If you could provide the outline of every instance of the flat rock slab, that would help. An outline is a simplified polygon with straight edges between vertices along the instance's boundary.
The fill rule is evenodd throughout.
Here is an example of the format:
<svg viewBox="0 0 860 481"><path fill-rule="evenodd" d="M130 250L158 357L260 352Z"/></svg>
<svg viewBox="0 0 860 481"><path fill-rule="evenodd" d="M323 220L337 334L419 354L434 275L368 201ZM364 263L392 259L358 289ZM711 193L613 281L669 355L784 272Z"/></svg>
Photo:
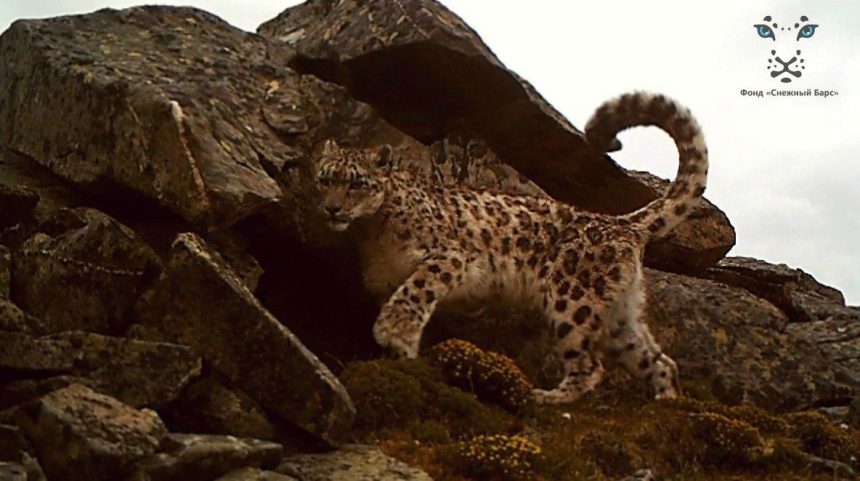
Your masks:
<svg viewBox="0 0 860 481"><path fill-rule="evenodd" d="M170 434L164 441L159 453L136 462L130 481L209 481L242 467L274 467L283 454L283 448L280 444L252 439L244 439L228 436L185 434Z"/></svg>
<svg viewBox="0 0 860 481"><path fill-rule="evenodd" d="M382 453L377 447L365 445L345 445L341 449L329 453L296 455L287 457L276 471L293 477L300 481L431 481L432 479L428 474Z"/></svg>
<svg viewBox="0 0 860 481"><path fill-rule="evenodd" d="M99 394L81 385L74 384L44 396L38 401L19 410L17 421L29 443L35 448L37 455L49 479L62 479L72 481L88 481L96 479L118 479L133 461L154 454L167 432L157 414L148 410L136 410L110 397Z"/></svg>
<svg viewBox="0 0 860 481"><path fill-rule="evenodd" d="M678 362L682 379L696 379L707 384L707 388L722 401L727 403L752 402L771 409L784 410L807 408L814 405L830 405L844 401L850 394L850 388L838 380L828 357L814 343L785 331L789 321L784 313L768 302L751 294L745 290L706 280L648 270L646 276L649 287L647 322L665 351Z"/></svg>
<svg viewBox="0 0 860 481"><path fill-rule="evenodd" d="M530 84L505 67L468 25L438 2L430 0L378 0L366 2L330 2L326 0L311 0L290 8L259 26L258 32L295 50L292 67L346 87L354 97L373 106L390 124L428 145L453 138L481 140L496 156L555 198L593 211L611 213L630 212L654 199L658 191L618 166L612 159L589 148L580 132L537 93ZM724 214L710 204L701 205L713 228L691 227L679 230L652 253L662 262L696 267L713 265L734 244L734 231Z"/></svg>
<svg viewBox="0 0 860 481"><path fill-rule="evenodd" d="M41 377L60 374L82 379L87 386L100 392L108 394L134 407L157 406L168 403L177 398L185 385L201 373L201 359L187 347L174 344L143 341L110 337L84 332L69 332L48 337L36 337L23 333L0 331L0 343L4 348L0 353L0 371ZM32 391L37 393L43 389L34 386ZM43 384L48 380L30 381Z"/></svg>
<svg viewBox="0 0 860 481"><path fill-rule="evenodd" d="M169 263L153 290L144 295L136 310L142 323L169 340L190 346L228 380L268 410L327 442L336 442L346 434L356 412L347 393L335 376L284 326L265 309L221 257L194 234L181 234L174 243Z"/></svg>
<svg viewBox="0 0 860 481"><path fill-rule="evenodd" d="M816 321L801 323L792 323L787 327L787 331L800 339L804 339L818 346L828 357L831 362L831 368L840 376L840 380L854 386L855 390L860 394L860 311L855 317L822 321Z"/></svg>
<svg viewBox="0 0 860 481"><path fill-rule="evenodd" d="M160 261L152 249L130 229L109 216L94 209L78 208L61 210L43 224L37 233L24 242L13 258L12 281L12 298L26 312L42 319L48 332L79 330L105 332L118 329L149 278L159 269Z"/></svg>

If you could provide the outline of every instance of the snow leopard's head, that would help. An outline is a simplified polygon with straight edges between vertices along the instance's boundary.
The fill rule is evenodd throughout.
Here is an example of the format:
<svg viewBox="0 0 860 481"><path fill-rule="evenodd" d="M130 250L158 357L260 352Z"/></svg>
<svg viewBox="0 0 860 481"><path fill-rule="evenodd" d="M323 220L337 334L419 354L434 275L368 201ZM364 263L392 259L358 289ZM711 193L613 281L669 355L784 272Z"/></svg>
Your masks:
<svg viewBox="0 0 860 481"><path fill-rule="evenodd" d="M810 22L807 16L802 16L795 22L778 22L769 15L763 18L762 22L754 25L757 35L761 38L769 41L769 49L770 55L767 60L767 68L772 78L777 78L785 84L801 77L803 72L806 68L806 63L803 57L800 42L805 39L810 39L816 32L818 25Z"/></svg>

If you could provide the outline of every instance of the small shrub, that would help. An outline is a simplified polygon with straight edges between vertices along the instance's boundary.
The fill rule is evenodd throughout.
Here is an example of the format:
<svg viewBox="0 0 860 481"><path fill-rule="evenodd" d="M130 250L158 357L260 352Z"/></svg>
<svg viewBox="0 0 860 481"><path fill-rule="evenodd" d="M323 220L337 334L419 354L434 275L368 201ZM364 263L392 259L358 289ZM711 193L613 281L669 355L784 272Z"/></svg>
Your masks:
<svg viewBox="0 0 860 481"><path fill-rule="evenodd" d="M525 406L531 397L532 385L512 360L506 356L497 353L484 351L473 344L459 339L451 339L438 344L431 349L430 355L433 362L442 367L443 372L450 383L467 390L473 390L480 398L497 403L509 409L517 410Z"/></svg>
<svg viewBox="0 0 860 481"><path fill-rule="evenodd" d="M705 463L714 465L733 466L747 465L756 461L762 456L764 449L763 442L758 430L747 422L727 417L716 413L707 412L690 414L692 435L702 442L701 461Z"/></svg>
<svg viewBox="0 0 860 481"><path fill-rule="evenodd" d="M827 417L820 413L812 411L787 414L784 418L788 424L789 434L801 442L804 451L824 458L836 460L848 463L856 463L856 458L860 452L860 446L851 436L848 430L843 429L833 424Z"/></svg>
<svg viewBox="0 0 860 481"><path fill-rule="evenodd" d="M462 473L480 478L489 478L507 480L518 480L533 479L535 465L541 454L540 447L523 437L519 436L497 435L480 435L454 445L451 457L454 464Z"/></svg>

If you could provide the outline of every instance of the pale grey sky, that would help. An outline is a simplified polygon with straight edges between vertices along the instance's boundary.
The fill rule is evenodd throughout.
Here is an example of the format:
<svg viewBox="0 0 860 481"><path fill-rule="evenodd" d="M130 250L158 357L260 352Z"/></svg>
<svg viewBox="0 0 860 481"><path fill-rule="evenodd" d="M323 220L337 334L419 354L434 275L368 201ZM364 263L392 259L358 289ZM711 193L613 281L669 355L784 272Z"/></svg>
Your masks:
<svg viewBox="0 0 860 481"><path fill-rule="evenodd" d="M564 0L442 0L476 30L504 63L530 81L549 101L581 129L594 109L605 99L635 89L663 92L687 104L703 126L711 155L708 197L727 213L736 228L739 240L731 255L747 255L804 269L821 281L843 290L850 305L860 303L860 136L856 133L860 119L860 55L860 3L855 0L778 0L705 2L620 0L583 4ZM765 67L773 42L758 37L753 28L766 14L788 25L804 14L820 26L813 37L799 42L806 65L802 78L786 86L768 77ZM677 156L668 138L660 132L641 129L623 134L624 150L614 157L625 167L650 171L668 178L674 174ZM122 8L141 3L127 0L0 0L0 30L5 30L14 19L87 12L103 7ZM156 3L197 6L215 14L248 31L298 1L185 0ZM767 90L774 88L838 90L835 98L798 97L743 97L740 89Z"/></svg>

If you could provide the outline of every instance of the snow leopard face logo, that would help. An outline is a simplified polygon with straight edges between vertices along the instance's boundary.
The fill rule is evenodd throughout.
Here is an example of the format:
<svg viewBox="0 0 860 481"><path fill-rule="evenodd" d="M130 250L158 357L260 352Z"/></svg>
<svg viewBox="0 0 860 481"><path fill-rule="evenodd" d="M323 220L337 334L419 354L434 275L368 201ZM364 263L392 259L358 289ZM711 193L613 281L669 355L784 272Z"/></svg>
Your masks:
<svg viewBox="0 0 860 481"><path fill-rule="evenodd" d="M809 39L815 34L818 25L810 22L807 16L801 16L798 22L781 25L770 16L765 16L762 23L754 25L757 35L763 39L769 39L773 42L767 62L767 68L772 78L779 78L781 82L788 83L795 79L799 79L806 67L799 41Z"/></svg>

